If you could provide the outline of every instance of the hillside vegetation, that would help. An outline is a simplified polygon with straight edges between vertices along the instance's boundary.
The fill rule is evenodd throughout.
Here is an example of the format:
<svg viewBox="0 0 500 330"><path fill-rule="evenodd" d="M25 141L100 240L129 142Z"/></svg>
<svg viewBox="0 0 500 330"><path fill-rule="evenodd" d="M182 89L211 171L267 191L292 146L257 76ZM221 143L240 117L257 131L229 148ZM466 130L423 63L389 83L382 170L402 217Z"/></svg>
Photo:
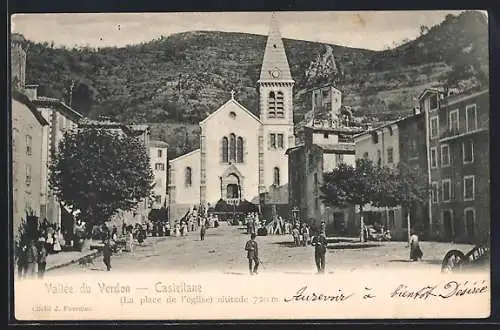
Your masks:
<svg viewBox="0 0 500 330"><path fill-rule="evenodd" d="M237 90L236 99L258 116L258 96L256 87L266 40L265 36L237 33L195 31L171 35L137 45L94 49L84 47L69 49L51 44L30 42L27 61L27 82L39 84L39 95L55 97L67 100L71 80L75 81L72 103L77 110L90 117L107 116L118 121L152 123L153 138L166 140L171 146L172 156L179 155L197 147L197 123L207 115L215 110L229 98L231 89ZM336 76L331 79L344 94L344 103L353 107L358 114L372 116L381 119L393 118L408 112L414 104L414 99L424 88L442 84L464 88L488 84L488 30L487 19L482 13L470 11L457 16L448 15L442 24L424 30L420 37L391 49L375 51L331 45L336 68ZM300 123L308 113L309 107L305 100L305 89L315 84L306 75L307 69L325 49L325 44L306 41L283 39L292 72L295 81L295 122Z"/></svg>

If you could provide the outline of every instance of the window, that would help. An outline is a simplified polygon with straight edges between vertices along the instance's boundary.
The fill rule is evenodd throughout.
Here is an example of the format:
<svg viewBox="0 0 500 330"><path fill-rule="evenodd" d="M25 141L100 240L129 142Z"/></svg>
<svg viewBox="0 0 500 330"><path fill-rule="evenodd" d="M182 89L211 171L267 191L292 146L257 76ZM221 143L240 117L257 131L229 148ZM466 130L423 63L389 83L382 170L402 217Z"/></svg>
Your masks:
<svg viewBox="0 0 500 330"><path fill-rule="evenodd" d="M472 105L468 105L466 108L466 128L467 132L476 130L477 128L477 120L476 105L474 104Z"/></svg>
<svg viewBox="0 0 500 330"><path fill-rule="evenodd" d="M439 190L438 189L438 183L436 182L432 182L431 188L432 186L431 193L431 197L432 203L437 204L439 200L438 197Z"/></svg>
<svg viewBox="0 0 500 330"><path fill-rule="evenodd" d="M389 210L388 213L388 223L391 228L394 228L395 226L395 211L393 210Z"/></svg>
<svg viewBox="0 0 500 330"><path fill-rule="evenodd" d="M327 139L329 138L329 134L328 133L324 133L324 138Z"/></svg>
<svg viewBox="0 0 500 330"><path fill-rule="evenodd" d="M29 156L33 155L32 154L32 137L30 135L26 135L26 154Z"/></svg>
<svg viewBox="0 0 500 330"><path fill-rule="evenodd" d="M277 147L283 149L284 147L284 135L282 134L277 134Z"/></svg>
<svg viewBox="0 0 500 330"><path fill-rule="evenodd" d="M459 128L459 110L458 109L450 111L449 116L449 129L452 134L458 134Z"/></svg>
<svg viewBox="0 0 500 330"><path fill-rule="evenodd" d="M276 114L277 118L284 118L284 97L283 92L279 91L277 92L276 109Z"/></svg>
<svg viewBox="0 0 500 330"><path fill-rule="evenodd" d="M433 139L438 137L439 133L439 123L438 118L437 116L430 118L430 138Z"/></svg>
<svg viewBox="0 0 500 330"><path fill-rule="evenodd" d="M235 161L236 155L236 137L234 133L232 133L231 135L230 133L229 146L229 161Z"/></svg>
<svg viewBox="0 0 500 330"><path fill-rule="evenodd" d="M475 196L475 179L474 175L468 175L470 176L465 176L463 180L463 191L464 201L467 201L474 200Z"/></svg>
<svg viewBox="0 0 500 330"><path fill-rule="evenodd" d="M430 96L429 103L430 101L430 110L436 110L438 107L438 97L435 93L434 95Z"/></svg>
<svg viewBox="0 0 500 330"><path fill-rule="evenodd" d="M276 134L272 133L270 135L270 147L274 149L276 149Z"/></svg>
<svg viewBox="0 0 500 330"><path fill-rule="evenodd" d="M30 164L26 164L26 169L25 167L26 172L25 183L27 186L30 186L32 179L31 169L31 165Z"/></svg>
<svg viewBox="0 0 500 330"><path fill-rule="evenodd" d="M445 144L441 145L441 166L444 167L450 166L451 161L450 158L450 151L449 146L448 144Z"/></svg>
<svg viewBox="0 0 500 330"><path fill-rule="evenodd" d="M17 144L19 133L18 129L14 128L13 127L12 140L12 146L14 150L15 148L16 146L17 148Z"/></svg>
<svg viewBox="0 0 500 330"><path fill-rule="evenodd" d="M475 210L472 208L468 208L464 210L465 216L466 233L468 238L473 238L475 233Z"/></svg>
<svg viewBox="0 0 500 330"><path fill-rule="evenodd" d="M163 150L159 149L157 151L157 157L160 158L162 157L162 151Z"/></svg>
<svg viewBox="0 0 500 330"><path fill-rule="evenodd" d="M58 122L59 128L60 130L64 130L64 124L65 126L64 120L65 118L61 115L59 113L58 118Z"/></svg>
<svg viewBox="0 0 500 330"><path fill-rule="evenodd" d="M244 150L243 139L242 137L238 137L237 140L237 147L236 162L241 163L243 163L243 156Z"/></svg>
<svg viewBox="0 0 500 330"><path fill-rule="evenodd" d="M463 156L463 163L465 164L469 164L474 162L474 148L473 141L471 140L467 140L469 141L463 142L462 146Z"/></svg>
<svg viewBox="0 0 500 330"><path fill-rule="evenodd" d="M364 159L368 159L369 155L368 152L364 152L363 157Z"/></svg>
<svg viewBox="0 0 500 330"><path fill-rule="evenodd" d="M275 93L275 92L271 91L269 94L268 99L268 118L284 118L284 96L283 92L279 91Z"/></svg>
<svg viewBox="0 0 500 330"><path fill-rule="evenodd" d="M275 186L279 186L280 184L280 171L278 167L275 167L273 173L274 174L273 177L273 183Z"/></svg>
<svg viewBox="0 0 500 330"><path fill-rule="evenodd" d="M449 179L443 179L442 182L442 201L445 202L449 202L451 199L451 180Z"/></svg>
<svg viewBox="0 0 500 330"><path fill-rule="evenodd" d="M392 164L394 162L393 155L393 148L391 147L387 149L387 163Z"/></svg>
<svg viewBox="0 0 500 330"><path fill-rule="evenodd" d="M155 170L159 170L161 171L165 170L165 164L161 163L156 163L155 166Z"/></svg>
<svg viewBox="0 0 500 330"><path fill-rule="evenodd" d="M190 187L192 184L192 169L190 167L186 167L185 172L185 185L186 187Z"/></svg>
<svg viewBox="0 0 500 330"><path fill-rule="evenodd" d="M437 149L436 147L432 147L431 149L430 147L430 167L432 168L436 168L438 167L437 160Z"/></svg>
<svg viewBox="0 0 500 330"><path fill-rule="evenodd" d="M223 163L227 163L228 161L228 139L227 137L223 137L222 142L222 161Z"/></svg>

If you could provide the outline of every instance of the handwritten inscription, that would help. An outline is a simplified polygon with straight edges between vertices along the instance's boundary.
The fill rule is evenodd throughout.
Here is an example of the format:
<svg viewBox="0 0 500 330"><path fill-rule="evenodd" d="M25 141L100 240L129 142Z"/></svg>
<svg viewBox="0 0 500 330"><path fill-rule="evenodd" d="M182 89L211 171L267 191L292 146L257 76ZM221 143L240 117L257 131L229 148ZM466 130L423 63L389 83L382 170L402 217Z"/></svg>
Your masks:
<svg viewBox="0 0 500 330"><path fill-rule="evenodd" d="M347 300L353 296L353 293L345 295L340 288L337 293L333 294L326 294L313 292L309 293L307 290L308 286L304 286L297 291L295 295L287 298L284 298L284 302L301 301L313 302L317 301L334 302L342 302Z"/></svg>
<svg viewBox="0 0 500 330"><path fill-rule="evenodd" d="M470 295L474 295L486 293L488 289L488 285L484 281L480 282L474 281L475 282L466 281L462 282L450 281L441 286L435 285L429 285L419 288L411 288L406 285L402 284L396 287L394 291L390 295L391 298L403 298L417 300L426 300L433 297L438 298L445 299Z"/></svg>

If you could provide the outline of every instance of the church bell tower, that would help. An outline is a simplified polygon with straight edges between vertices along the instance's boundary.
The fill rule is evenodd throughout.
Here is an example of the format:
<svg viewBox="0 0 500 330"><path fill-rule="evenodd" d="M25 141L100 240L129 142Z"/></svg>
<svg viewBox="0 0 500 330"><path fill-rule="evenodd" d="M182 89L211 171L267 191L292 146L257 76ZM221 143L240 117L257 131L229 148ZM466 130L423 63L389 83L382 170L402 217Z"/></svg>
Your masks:
<svg viewBox="0 0 500 330"><path fill-rule="evenodd" d="M293 88L294 84L275 14L273 13L271 20L269 33L264 53L260 77L258 82L260 102L260 118L263 123L261 135L259 160L260 166L260 179L259 190L262 194L283 186L288 182L288 161L285 151L295 145L293 115Z"/></svg>

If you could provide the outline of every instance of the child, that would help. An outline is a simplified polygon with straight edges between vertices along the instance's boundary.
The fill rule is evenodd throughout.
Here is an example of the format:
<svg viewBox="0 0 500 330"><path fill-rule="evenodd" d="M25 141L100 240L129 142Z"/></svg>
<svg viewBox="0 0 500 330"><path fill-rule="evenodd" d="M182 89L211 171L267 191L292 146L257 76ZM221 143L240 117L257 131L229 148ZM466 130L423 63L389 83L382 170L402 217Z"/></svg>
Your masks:
<svg viewBox="0 0 500 330"><path fill-rule="evenodd" d="M257 274L258 266L259 266L258 249L258 245L256 241L255 240L256 236L254 232L251 235L251 239L247 242L245 246L245 250L247 251L247 256L249 264L249 269L250 275L252 275ZM252 269L252 267L253 262L254 263L254 267Z"/></svg>

